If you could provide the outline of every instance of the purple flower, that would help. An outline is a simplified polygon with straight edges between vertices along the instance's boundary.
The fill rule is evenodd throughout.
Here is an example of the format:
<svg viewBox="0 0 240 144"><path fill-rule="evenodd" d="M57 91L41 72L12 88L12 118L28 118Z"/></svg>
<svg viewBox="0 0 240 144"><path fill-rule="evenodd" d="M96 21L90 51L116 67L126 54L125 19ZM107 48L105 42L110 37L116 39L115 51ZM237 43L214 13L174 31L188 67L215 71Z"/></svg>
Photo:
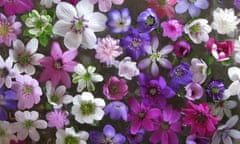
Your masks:
<svg viewBox="0 0 240 144"><path fill-rule="evenodd" d="M139 32L150 32L157 28L159 25L159 19L155 12L150 8L147 8L146 10L140 13L137 19L138 24L137 28Z"/></svg>
<svg viewBox="0 0 240 144"><path fill-rule="evenodd" d="M180 22L179 20L175 19L171 19L166 21L165 21L161 23L161 26L163 30L163 36L166 37L170 38L172 41L176 41L178 37L179 38L181 35L182 37L183 30L183 26Z"/></svg>
<svg viewBox="0 0 240 144"><path fill-rule="evenodd" d="M59 129L63 128L65 125L69 124L69 121L67 117L68 117L68 113L67 111L63 111L60 109L56 109L53 111L49 112L46 114L46 118L48 121L48 127L57 127L55 128Z"/></svg>
<svg viewBox="0 0 240 144"><path fill-rule="evenodd" d="M166 82L164 78L162 77L161 76L156 79L151 79L147 74L141 73L138 78L140 87L140 95L142 96L142 100L145 105L148 106L154 106L162 108L165 107L166 103L166 99L172 98L175 94L175 92L169 87L168 87Z"/></svg>
<svg viewBox="0 0 240 144"><path fill-rule="evenodd" d="M216 80L214 80L209 83L208 84L206 91L207 95L215 101L218 101L222 99L223 97L224 92L225 88L224 87L224 83L222 81Z"/></svg>
<svg viewBox="0 0 240 144"><path fill-rule="evenodd" d="M128 108L123 102L117 101L116 101L109 103L105 108L104 110L105 114L105 115L110 114L110 118L113 120L120 120L121 118L125 121L127 121L127 118Z"/></svg>
<svg viewBox="0 0 240 144"><path fill-rule="evenodd" d="M192 77L193 75L189 68L190 68L189 64L187 63L182 63L172 69L170 72L171 83L171 87L176 91L178 91L180 88L180 86L184 86L190 83L191 81L192 83Z"/></svg>
<svg viewBox="0 0 240 144"><path fill-rule="evenodd" d="M142 141L144 137L144 131L145 130L141 129L135 134L131 134L130 131L130 129L128 129L126 133L127 141L128 139L129 144L139 144L141 141L142 143Z"/></svg>
<svg viewBox="0 0 240 144"><path fill-rule="evenodd" d="M162 144L178 144L178 137L176 134L176 132L180 132L181 130L181 123L179 120L181 115L179 111L173 110L171 106L167 106L164 110L163 108L162 114L161 114L159 119L156 122L157 128L152 134L150 137L150 141L152 144L156 144L160 142L160 140Z"/></svg>
<svg viewBox="0 0 240 144"><path fill-rule="evenodd" d="M186 144L210 144L210 142L209 138L205 137L198 136L194 134L190 135L189 135L186 140Z"/></svg>
<svg viewBox="0 0 240 144"><path fill-rule="evenodd" d="M176 44L175 42L174 48L174 52L178 58L183 58L189 53L191 49L190 44L183 40L180 41L179 40Z"/></svg>
<svg viewBox="0 0 240 144"><path fill-rule="evenodd" d="M234 6L238 9L240 9L240 0L234 0Z"/></svg>
<svg viewBox="0 0 240 144"><path fill-rule="evenodd" d="M121 135L123 134L117 133L116 134L115 128L110 125L105 125L104 130L103 128L103 133L102 133L98 131L91 131L90 133L90 137L89 137L91 142L94 144L109 144L107 143L114 144L124 144L126 140L125 136Z"/></svg>
<svg viewBox="0 0 240 144"><path fill-rule="evenodd" d="M137 134L140 129L143 129L147 131L151 131L155 129L155 127L153 123L153 120L156 120L160 115L160 109L156 108L151 108L146 106L142 103L139 103L135 98L131 97L128 99L128 103L131 110L132 111L128 113L128 121L131 121L130 133L133 134Z"/></svg>
<svg viewBox="0 0 240 144"><path fill-rule="evenodd" d="M189 100L194 100L192 101L200 99L203 95L204 94L204 90L200 84L193 82L190 83L185 87L186 93L185 97Z"/></svg>
<svg viewBox="0 0 240 144"><path fill-rule="evenodd" d="M123 37L120 41L120 45L124 48L126 48L126 55L131 57L135 60L139 59L140 55L142 55L146 53L144 47L150 43L150 37L148 33L139 33L136 28L131 28L127 36Z"/></svg>
<svg viewBox="0 0 240 144"><path fill-rule="evenodd" d="M119 79L119 78L115 76L111 76L107 84L106 82L103 87L103 92L106 97L108 98L106 99L113 100L120 100L125 96L127 95L128 91L128 86L125 80L123 79Z"/></svg>
<svg viewBox="0 0 240 144"><path fill-rule="evenodd" d="M115 10L117 9L111 10L108 14L109 18L107 22L106 21L106 25L110 28L112 33L124 33L128 31L131 25L131 16L130 16L128 8L124 8L122 9L120 10L122 11Z"/></svg>
<svg viewBox="0 0 240 144"><path fill-rule="evenodd" d="M12 90L5 90L4 86L3 88L2 86L0 89L0 120L6 120L8 119L8 115L7 111L10 110L16 110L17 106L16 92Z"/></svg>
<svg viewBox="0 0 240 144"><path fill-rule="evenodd" d="M207 9L209 7L209 3L208 0L178 0L178 2L175 7L176 13L181 14L187 11L188 10L190 15L192 16L190 17L195 17L200 15L201 9Z"/></svg>

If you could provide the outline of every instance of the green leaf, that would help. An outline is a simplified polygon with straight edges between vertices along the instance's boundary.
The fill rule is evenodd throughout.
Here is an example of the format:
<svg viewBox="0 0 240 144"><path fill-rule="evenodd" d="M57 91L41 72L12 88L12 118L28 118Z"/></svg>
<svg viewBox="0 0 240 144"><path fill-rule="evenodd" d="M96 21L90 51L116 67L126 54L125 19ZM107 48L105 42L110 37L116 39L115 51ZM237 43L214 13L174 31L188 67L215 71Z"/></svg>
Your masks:
<svg viewBox="0 0 240 144"><path fill-rule="evenodd" d="M221 64L225 66L230 66L232 63L232 59L227 59L229 60L222 61Z"/></svg>
<svg viewBox="0 0 240 144"><path fill-rule="evenodd" d="M45 106L46 110L50 111L53 110L53 106L47 102L46 101Z"/></svg>
<svg viewBox="0 0 240 144"><path fill-rule="evenodd" d="M207 72L207 76L210 76L212 73L212 69L209 67L208 66Z"/></svg>
<svg viewBox="0 0 240 144"><path fill-rule="evenodd" d="M21 20L25 22L26 20L29 16L28 14L30 14L28 13L26 14L25 14L21 16Z"/></svg>
<svg viewBox="0 0 240 144"><path fill-rule="evenodd" d="M214 64L216 61L216 59L212 56L209 55L207 58L206 63L209 65Z"/></svg>
<svg viewBox="0 0 240 144"><path fill-rule="evenodd" d="M183 97L184 98L186 94L186 91L184 87L181 87L179 91L178 89L177 96L179 97Z"/></svg>
<svg viewBox="0 0 240 144"><path fill-rule="evenodd" d="M39 37L39 41L42 46L46 47L48 45L49 41L48 36L46 35L42 35Z"/></svg>

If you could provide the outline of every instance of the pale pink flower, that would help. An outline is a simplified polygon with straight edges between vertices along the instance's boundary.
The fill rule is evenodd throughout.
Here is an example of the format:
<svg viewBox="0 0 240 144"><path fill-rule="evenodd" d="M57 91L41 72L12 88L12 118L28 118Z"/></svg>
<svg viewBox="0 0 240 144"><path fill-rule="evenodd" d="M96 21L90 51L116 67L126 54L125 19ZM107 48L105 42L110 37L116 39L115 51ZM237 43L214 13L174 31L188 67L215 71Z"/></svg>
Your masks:
<svg viewBox="0 0 240 144"><path fill-rule="evenodd" d="M120 61L118 65L118 70L119 68L118 74L120 77L124 77L125 79L130 80L132 79L132 77L139 75L139 69L137 67L136 62L133 62L130 57L126 57L121 61Z"/></svg>
<svg viewBox="0 0 240 144"><path fill-rule="evenodd" d="M206 80L207 76L207 70L208 66L207 65L202 59L194 58L191 60L191 64L190 69L192 71L193 75L193 80L192 78L193 82L195 82L201 84Z"/></svg>
<svg viewBox="0 0 240 144"><path fill-rule="evenodd" d="M98 1L98 7L100 11L105 12L109 11L111 9L112 5L112 3L118 5L119 5L123 4L124 0L88 0L91 2L89 3L96 4Z"/></svg>
<svg viewBox="0 0 240 144"><path fill-rule="evenodd" d="M69 121L67 117L68 117L68 113L67 111L63 111L60 109L56 109L53 111L49 112L46 114L46 118L48 121L48 126L51 127L57 127L55 128L60 129L64 127L64 125L70 124L69 123Z"/></svg>

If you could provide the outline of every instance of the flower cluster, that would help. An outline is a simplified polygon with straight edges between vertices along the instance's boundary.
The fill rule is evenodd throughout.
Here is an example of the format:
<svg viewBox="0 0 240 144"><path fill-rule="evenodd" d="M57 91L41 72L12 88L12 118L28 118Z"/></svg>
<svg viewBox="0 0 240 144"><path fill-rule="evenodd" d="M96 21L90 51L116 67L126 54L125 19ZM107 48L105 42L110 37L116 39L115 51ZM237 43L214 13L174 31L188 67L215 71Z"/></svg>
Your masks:
<svg viewBox="0 0 240 144"><path fill-rule="evenodd" d="M240 43L239 28L240 18L236 11L240 9L240 0L234 0L110 0L0 0L0 114L0 144L125 144L222 144L240 144L239 112L240 90Z"/></svg>

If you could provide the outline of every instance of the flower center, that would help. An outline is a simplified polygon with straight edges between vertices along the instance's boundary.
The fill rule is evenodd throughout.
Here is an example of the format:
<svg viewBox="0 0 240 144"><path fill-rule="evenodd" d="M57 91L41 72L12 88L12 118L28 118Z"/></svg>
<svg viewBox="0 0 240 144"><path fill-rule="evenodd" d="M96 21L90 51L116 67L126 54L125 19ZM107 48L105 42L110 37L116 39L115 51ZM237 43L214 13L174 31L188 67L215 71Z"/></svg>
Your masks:
<svg viewBox="0 0 240 144"><path fill-rule="evenodd" d="M179 68L178 67L175 71L175 75L177 76L181 76L185 74L183 73L185 73L183 69Z"/></svg>
<svg viewBox="0 0 240 144"><path fill-rule="evenodd" d="M29 56L27 55L23 55L19 57L19 62L21 65L25 65L29 63Z"/></svg>
<svg viewBox="0 0 240 144"><path fill-rule="evenodd" d="M54 63L54 67L59 70L60 69L62 68L62 62L59 60L58 60Z"/></svg>
<svg viewBox="0 0 240 144"><path fill-rule="evenodd" d="M64 143L65 144L79 144L79 138L78 137L68 136L66 138L65 136Z"/></svg>
<svg viewBox="0 0 240 144"><path fill-rule="evenodd" d="M33 121L27 120L24 124L24 125L26 129L30 129L32 127Z"/></svg>
<svg viewBox="0 0 240 144"><path fill-rule="evenodd" d="M153 60L157 60L159 57L158 53L154 52L156 53L152 53L151 58Z"/></svg>
<svg viewBox="0 0 240 144"><path fill-rule="evenodd" d="M138 47L139 46L139 42L136 40L132 42L133 47Z"/></svg>
<svg viewBox="0 0 240 144"><path fill-rule="evenodd" d="M204 114L200 113L198 113L196 117L196 121L201 124L201 123L205 123L207 119L207 118Z"/></svg>
<svg viewBox="0 0 240 144"><path fill-rule="evenodd" d="M145 115L145 113L144 112L140 112L139 114L138 112L138 118L140 119L144 119Z"/></svg>
<svg viewBox="0 0 240 144"><path fill-rule="evenodd" d="M35 26L38 28L41 28L45 26L45 22L41 19L39 19L39 20L35 22Z"/></svg>
<svg viewBox="0 0 240 144"><path fill-rule="evenodd" d="M91 79L91 75L88 73L87 73L83 75L83 79L86 81L89 81Z"/></svg>
<svg viewBox="0 0 240 144"><path fill-rule="evenodd" d="M155 96L158 92L158 89L155 87L153 87L149 89L149 93L151 96Z"/></svg>
<svg viewBox="0 0 240 144"><path fill-rule="evenodd" d="M96 108L96 106L92 103L88 101L85 101L81 103L80 110L83 115L90 115L94 113Z"/></svg>
<svg viewBox="0 0 240 144"><path fill-rule="evenodd" d="M200 31L200 26L196 24L197 25L193 25L191 28L192 31L195 32L195 33Z"/></svg>
<svg viewBox="0 0 240 144"><path fill-rule="evenodd" d="M87 20L84 19L83 16L79 18L74 18L74 20L72 22L73 26L72 24L72 30L78 33L82 33L85 29L85 28L89 26L86 25Z"/></svg>
<svg viewBox="0 0 240 144"><path fill-rule="evenodd" d="M0 25L0 35L3 36L7 36L9 32L9 26L6 24L2 24L4 25Z"/></svg>
<svg viewBox="0 0 240 144"><path fill-rule="evenodd" d="M213 87L212 86L211 91L213 94L218 94L219 92L219 88L217 87Z"/></svg>
<svg viewBox="0 0 240 144"><path fill-rule="evenodd" d="M30 95L32 92L33 91L31 86L25 86L24 91L27 95Z"/></svg>
<svg viewBox="0 0 240 144"><path fill-rule="evenodd" d="M159 4L163 6L164 5L166 4L166 0L159 0Z"/></svg>
<svg viewBox="0 0 240 144"><path fill-rule="evenodd" d="M7 69L8 68L2 68L4 69L0 69L0 77L2 78L7 76L9 72Z"/></svg>
<svg viewBox="0 0 240 144"><path fill-rule="evenodd" d="M169 124L166 122L165 122L161 124L161 128L164 130L168 130L169 128Z"/></svg>
<svg viewBox="0 0 240 144"><path fill-rule="evenodd" d="M190 3L194 3L196 1L194 0L189 0Z"/></svg>
<svg viewBox="0 0 240 144"><path fill-rule="evenodd" d="M50 100L55 103L58 103L59 101L59 97L57 95L53 94L53 96L52 94Z"/></svg>
<svg viewBox="0 0 240 144"><path fill-rule="evenodd" d="M111 140L112 139L107 137L104 143L105 144L113 144L115 143Z"/></svg>
<svg viewBox="0 0 240 144"><path fill-rule="evenodd" d="M109 87L109 91L111 94L115 94L118 93L118 87L115 85L113 85Z"/></svg>
<svg viewBox="0 0 240 144"><path fill-rule="evenodd" d="M0 137L3 137L5 135L5 131L4 130L0 128Z"/></svg>
<svg viewBox="0 0 240 144"><path fill-rule="evenodd" d="M146 23L148 26L152 26L155 22L155 20L153 16L148 16L146 22Z"/></svg>

